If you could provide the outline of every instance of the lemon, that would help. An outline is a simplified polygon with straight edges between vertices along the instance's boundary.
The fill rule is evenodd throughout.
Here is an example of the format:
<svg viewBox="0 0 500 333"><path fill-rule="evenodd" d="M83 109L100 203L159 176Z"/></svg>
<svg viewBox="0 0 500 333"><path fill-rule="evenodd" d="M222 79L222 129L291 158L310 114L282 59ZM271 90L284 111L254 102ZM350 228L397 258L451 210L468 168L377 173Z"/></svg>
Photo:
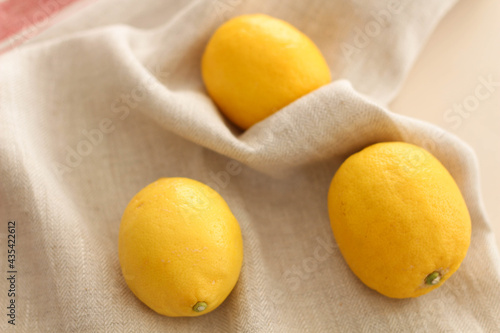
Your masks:
<svg viewBox="0 0 500 333"><path fill-rule="evenodd" d="M162 178L147 186L134 196L126 208L122 218L119 233L119 259L123 275L131 291L144 303L159 314L170 316L196 316L207 313L217 308L227 297L237 282L242 263L243 253L242 238L239 225L223 198L211 188L197 181L185 178Z"/></svg>
<svg viewBox="0 0 500 333"><path fill-rule="evenodd" d="M471 231L471 222L465 202L454 180L442 164L426 150L410 144L398 142L389 142L372 145L349 157L338 170L331 183L328 196L328 204L331 226L340 251L353 272L364 284L386 296L394 298L404 298L420 296L440 286L458 269L466 254L470 243Z"/></svg>
<svg viewBox="0 0 500 333"><path fill-rule="evenodd" d="M254 14L233 18L218 28L207 44L202 60L202 76L209 94L220 109L230 120L242 129L246 129L302 96L330 82L331 78L329 68L320 51L310 39L287 22L261 14Z"/></svg>

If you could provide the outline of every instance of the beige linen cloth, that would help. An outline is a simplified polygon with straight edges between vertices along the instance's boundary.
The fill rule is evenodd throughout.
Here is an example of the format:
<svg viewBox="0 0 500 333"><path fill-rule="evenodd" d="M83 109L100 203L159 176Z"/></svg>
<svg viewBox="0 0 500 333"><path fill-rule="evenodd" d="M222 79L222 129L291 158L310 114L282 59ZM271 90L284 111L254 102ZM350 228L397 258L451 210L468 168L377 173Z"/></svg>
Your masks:
<svg viewBox="0 0 500 333"><path fill-rule="evenodd" d="M220 0L213 1L105 0L94 2L66 20L59 22L29 43L0 57L1 278L0 289L0 331L37 332L449 332L494 332L500 330L500 260L481 200L477 162L471 149L454 136L421 121L392 113L386 106L396 94L414 60L438 21L452 6L455 0L390 2L350 0L268 1ZM397 300L386 298L363 285L350 271L337 248L329 223L326 198L330 181L345 157L375 142L402 140L426 147L445 165L457 182L467 202L472 220L472 242L467 256L458 272L436 291L416 299ZM215 312L196 318L170 318L158 315L143 304L129 291L121 274L117 253L118 230L123 209L137 191L160 177L185 176L207 183L222 194L240 223L244 241L244 261L240 279L230 296ZM235 15L262 12L288 21L309 36L322 51L332 70L333 82L301 98L243 133L222 116L205 92L200 73L200 58L209 37L223 21ZM16 289L16 327L7 324L7 220L16 220ZM418 165L418 157L409 157L409 168Z"/></svg>

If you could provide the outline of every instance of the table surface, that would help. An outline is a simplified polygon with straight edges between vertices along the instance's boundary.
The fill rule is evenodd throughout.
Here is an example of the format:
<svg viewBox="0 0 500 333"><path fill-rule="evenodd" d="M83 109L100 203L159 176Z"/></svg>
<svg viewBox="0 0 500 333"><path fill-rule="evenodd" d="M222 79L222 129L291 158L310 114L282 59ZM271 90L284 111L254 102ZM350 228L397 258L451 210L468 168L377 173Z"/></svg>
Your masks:
<svg viewBox="0 0 500 333"><path fill-rule="evenodd" d="M483 79L488 80L491 75L493 81L500 83L500 0L461 0L440 23L424 48L397 97L390 105L391 110L400 114L417 116L423 120L435 124L461 138L475 150L479 161L481 189L487 215L495 233L498 247L500 248L500 206L498 200L500 188L500 86L490 88L491 92L476 89ZM465 103L467 108L460 112L456 106Z"/></svg>

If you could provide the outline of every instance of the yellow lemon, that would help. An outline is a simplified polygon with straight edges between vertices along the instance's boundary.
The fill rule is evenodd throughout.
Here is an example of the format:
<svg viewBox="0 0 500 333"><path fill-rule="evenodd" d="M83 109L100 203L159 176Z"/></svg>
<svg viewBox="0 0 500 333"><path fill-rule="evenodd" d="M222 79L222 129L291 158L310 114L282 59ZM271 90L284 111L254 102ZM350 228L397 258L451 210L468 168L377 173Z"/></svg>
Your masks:
<svg viewBox="0 0 500 333"><path fill-rule="evenodd" d="M328 196L328 204L331 226L340 251L353 272L364 284L386 296L394 298L404 298L420 296L440 286L458 269L468 250L471 234L471 222L465 202L454 180L442 164L426 150L410 144L398 142L389 142L372 145L349 157L340 167L332 180Z"/></svg>
<svg viewBox="0 0 500 333"><path fill-rule="evenodd" d="M197 181L185 178L162 178L147 186L135 195L126 208L122 218L119 233L119 258L123 275L129 287L136 296L149 307L160 314L168 316L196 316L210 312L219 306L227 297L237 282L242 264L243 253L242 238L239 225L223 198L211 188Z"/></svg>
<svg viewBox="0 0 500 333"><path fill-rule="evenodd" d="M220 109L230 120L242 129L246 129L302 96L330 82L331 78L329 68L320 51L310 39L287 22L261 14L238 16L219 27L209 41L202 59L202 76L209 94Z"/></svg>

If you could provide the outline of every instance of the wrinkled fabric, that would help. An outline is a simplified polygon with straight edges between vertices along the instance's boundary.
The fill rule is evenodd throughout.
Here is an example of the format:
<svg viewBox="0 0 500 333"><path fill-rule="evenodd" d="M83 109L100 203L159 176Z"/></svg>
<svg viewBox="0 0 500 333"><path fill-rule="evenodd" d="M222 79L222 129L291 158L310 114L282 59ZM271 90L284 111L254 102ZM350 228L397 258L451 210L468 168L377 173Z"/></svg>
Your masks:
<svg viewBox="0 0 500 333"><path fill-rule="evenodd" d="M94 2L72 16L56 24L29 43L0 56L0 214L2 244L6 244L8 220L16 220L16 330L22 332L361 332L496 331L500 326L500 260L481 199L477 161L473 151L458 138L430 124L391 112L386 105L393 99L431 31L456 1L452 0L434 1L261 1L223 0L207 1L111 0ZM326 198L331 179L345 158L371 144L386 141L403 141L421 145L437 157L451 173L463 193L472 218L472 243L461 268L440 288L417 299L394 300L383 296L363 285L349 269L339 251L330 228ZM122 277L116 248L121 215L133 194L160 177L189 177L210 185L223 196L241 225L244 244L244 261L239 281L227 300L215 312L195 318L168 318L155 313L133 296ZM232 16L258 12L284 19L309 36L323 53L331 69L333 82L295 101L244 132L232 125L218 110L205 91L200 72L200 60L207 41L217 27ZM9 301L5 279L0 294L4 314ZM7 245L1 245L2 270L6 271ZM13 329L3 314L0 331ZM409 158L409 167L418 167L418 159Z"/></svg>

